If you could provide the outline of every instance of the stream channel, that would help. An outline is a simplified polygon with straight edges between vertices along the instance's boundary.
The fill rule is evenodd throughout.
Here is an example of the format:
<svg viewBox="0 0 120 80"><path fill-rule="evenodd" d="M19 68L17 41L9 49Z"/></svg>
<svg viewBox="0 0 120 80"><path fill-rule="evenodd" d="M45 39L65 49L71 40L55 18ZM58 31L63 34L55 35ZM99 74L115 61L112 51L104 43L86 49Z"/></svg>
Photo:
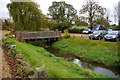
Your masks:
<svg viewBox="0 0 120 80"><path fill-rule="evenodd" d="M89 69L97 73L105 75L111 76L115 78L120 78L120 69L119 69L115 67L109 67L102 64L97 63L93 62L91 62L81 59L81 58L71 54L69 53L59 51L61 50L56 49L51 46L53 44L48 42L47 43L40 45L37 44L37 46L43 47L49 52L52 54L53 54L58 57L63 57L65 60L70 61L76 64L81 68ZM34 43L33 45L35 45Z"/></svg>

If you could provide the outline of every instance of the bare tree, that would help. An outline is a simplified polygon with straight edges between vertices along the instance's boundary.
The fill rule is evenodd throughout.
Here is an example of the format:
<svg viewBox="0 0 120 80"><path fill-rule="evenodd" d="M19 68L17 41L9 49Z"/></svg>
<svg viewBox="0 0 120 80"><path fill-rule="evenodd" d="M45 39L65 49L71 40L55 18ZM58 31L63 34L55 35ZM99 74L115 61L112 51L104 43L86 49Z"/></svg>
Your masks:
<svg viewBox="0 0 120 80"><path fill-rule="evenodd" d="M114 6L114 22L116 23L118 20L118 6Z"/></svg>
<svg viewBox="0 0 120 80"><path fill-rule="evenodd" d="M87 13L90 25L90 28L94 27L93 26L93 19L95 19L95 18L104 16L106 9L107 8L104 8L98 4L98 1L94 0L87 0L85 4L84 2L84 6L83 4L81 11L80 9L80 14L84 14Z"/></svg>
<svg viewBox="0 0 120 80"><path fill-rule="evenodd" d="M118 21L120 27L120 0L118 3Z"/></svg>

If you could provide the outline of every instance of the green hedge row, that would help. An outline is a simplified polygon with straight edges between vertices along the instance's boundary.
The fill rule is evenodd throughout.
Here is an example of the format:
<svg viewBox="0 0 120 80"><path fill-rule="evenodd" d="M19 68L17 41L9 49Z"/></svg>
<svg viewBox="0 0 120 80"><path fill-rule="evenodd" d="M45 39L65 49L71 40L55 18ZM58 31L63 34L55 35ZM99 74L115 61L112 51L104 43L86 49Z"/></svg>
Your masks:
<svg viewBox="0 0 120 80"><path fill-rule="evenodd" d="M83 33L81 32L85 29L88 29L88 27L80 26L73 26L72 28L68 29L70 33Z"/></svg>

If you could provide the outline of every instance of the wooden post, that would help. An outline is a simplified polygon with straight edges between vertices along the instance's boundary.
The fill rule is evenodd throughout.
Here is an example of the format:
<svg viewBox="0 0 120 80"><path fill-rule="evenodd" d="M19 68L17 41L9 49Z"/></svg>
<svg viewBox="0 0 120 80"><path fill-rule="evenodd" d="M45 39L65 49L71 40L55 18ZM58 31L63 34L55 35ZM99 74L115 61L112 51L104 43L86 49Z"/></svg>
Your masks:
<svg viewBox="0 0 120 80"><path fill-rule="evenodd" d="M35 39L36 41L37 43L37 38Z"/></svg>
<svg viewBox="0 0 120 80"><path fill-rule="evenodd" d="M22 35L21 34L23 33L19 32L19 41L22 41Z"/></svg>
<svg viewBox="0 0 120 80"><path fill-rule="evenodd" d="M55 31L57 35L59 31L58 30L57 28Z"/></svg>

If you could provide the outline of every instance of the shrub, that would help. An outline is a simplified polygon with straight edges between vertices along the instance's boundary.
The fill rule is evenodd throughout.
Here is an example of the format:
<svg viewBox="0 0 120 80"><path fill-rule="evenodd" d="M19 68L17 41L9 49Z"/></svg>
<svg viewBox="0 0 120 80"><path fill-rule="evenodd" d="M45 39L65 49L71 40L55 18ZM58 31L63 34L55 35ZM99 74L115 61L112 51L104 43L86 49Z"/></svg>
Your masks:
<svg viewBox="0 0 120 80"><path fill-rule="evenodd" d="M71 33L83 33L81 32L85 29L88 29L88 27L84 27L78 26L79 27L76 26L69 29L70 34Z"/></svg>
<svg viewBox="0 0 120 80"><path fill-rule="evenodd" d="M107 27L107 29L119 30L120 30L120 26L109 26L111 27Z"/></svg>
<svg viewBox="0 0 120 80"><path fill-rule="evenodd" d="M65 38L69 38L70 36L70 32L69 34L68 30L64 30L63 37Z"/></svg>
<svg viewBox="0 0 120 80"><path fill-rule="evenodd" d="M73 28L75 29L69 29L69 32L72 33L83 33L81 32L85 29L79 29Z"/></svg>
<svg viewBox="0 0 120 80"><path fill-rule="evenodd" d="M16 36L10 33L7 33L5 36L9 38L14 38Z"/></svg>

